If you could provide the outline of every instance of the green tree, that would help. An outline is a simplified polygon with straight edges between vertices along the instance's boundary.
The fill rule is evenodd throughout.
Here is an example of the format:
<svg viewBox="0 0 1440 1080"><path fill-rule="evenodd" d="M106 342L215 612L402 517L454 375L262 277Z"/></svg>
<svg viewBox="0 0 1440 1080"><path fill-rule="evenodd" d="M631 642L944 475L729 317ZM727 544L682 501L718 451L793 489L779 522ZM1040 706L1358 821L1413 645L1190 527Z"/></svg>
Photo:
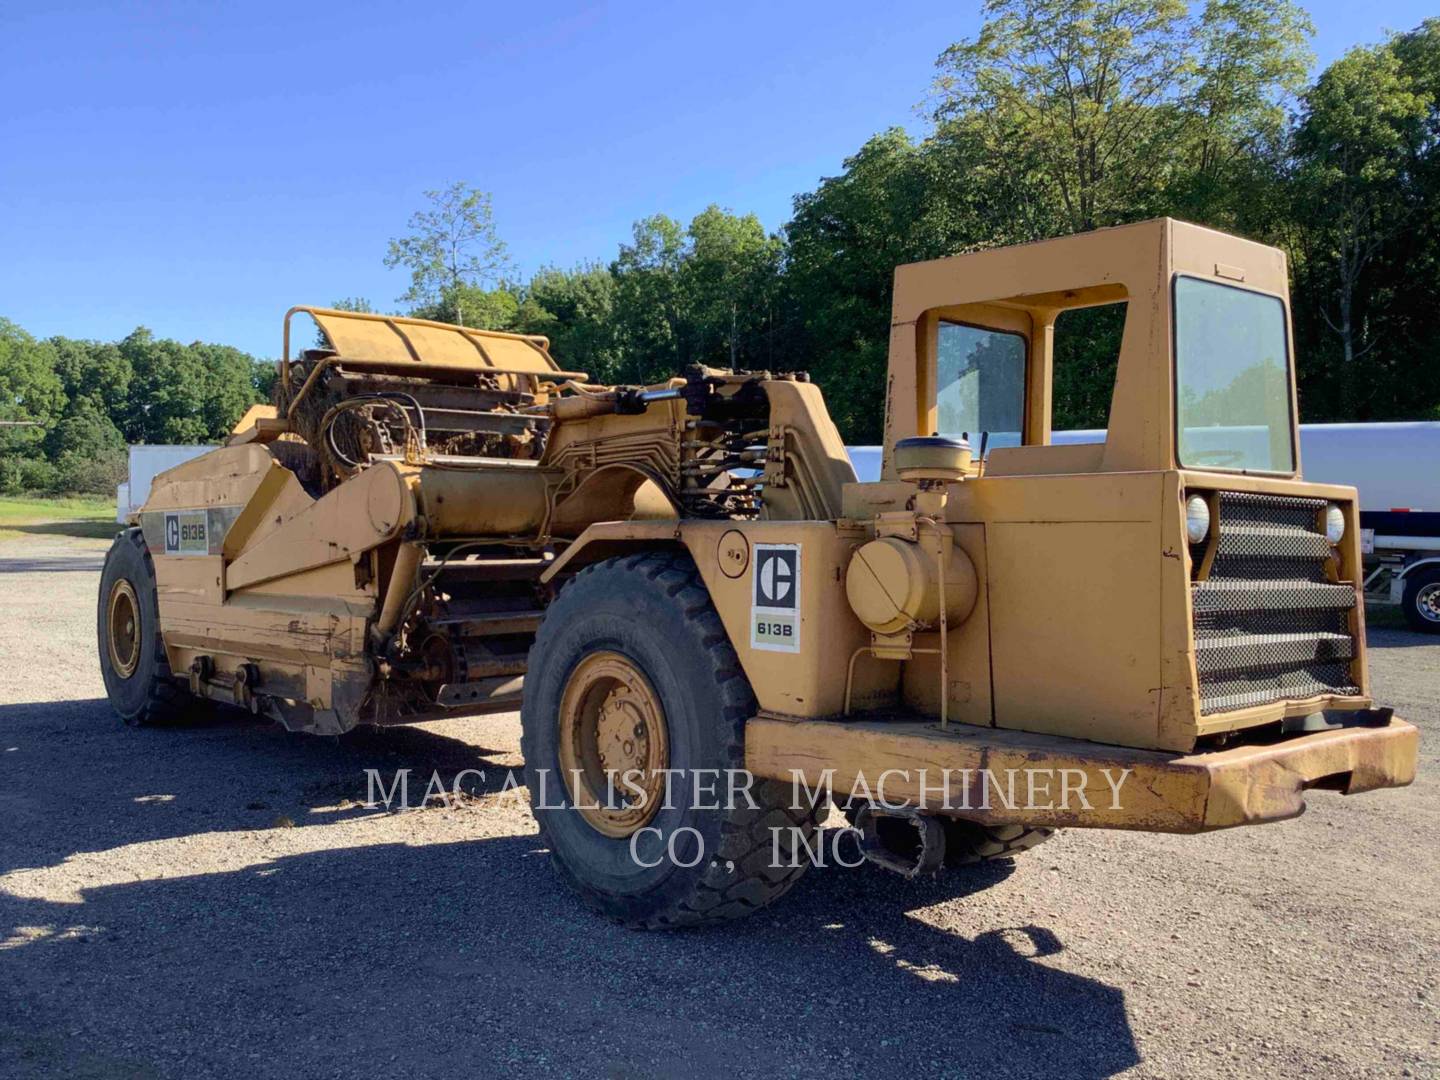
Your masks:
<svg viewBox="0 0 1440 1080"><path fill-rule="evenodd" d="M201 412L205 383L204 371L199 361L175 341L156 340L148 328L138 327L119 344L119 348L131 365L134 375L131 385L131 406L122 430L129 443L196 443L204 441L209 431Z"/></svg>
<svg viewBox="0 0 1440 1080"><path fill-rule="evenodd" d="M1433 317L1435 286L1440 279L1440 54L1440 20L1433 20L1380 46L1356 48L1325 70L1305 97L1294 139L1294 161L1288 180L1287 234L1295 275L1294 322L1303 361L1299 368L1302 415L1313 419L1379 419L1423 416L1440 404L1440 367L1427 361L1440 349L1440 331Z"/></svg>
<svg viewBox="0 0 1440 1080"><path fill-rule="evenodd" d="M71 339L57 336L48 340L55 353L55 370L62 382L67 400L72 406L78 399L91 399L99 404L110 421L117 426L128 406L130 385L133 375L131 365L115 344Z"/></svg>
<svg viewBox="0 0 1440 1080"><path fill-rule="evenodd" d="M196 342L186 350L200 361L204 379L203 400L200 411L206 430L206 441L218 441L228 436L239 419L251 406L261 400L252 378L255 362L251 356L234 347Z"/></svg>
<svg viewBox="0 0 1440 1080"><path fill-rule="evenodd" d="M1367 334L1361 294L1364 276L1389 240L1410 220L1418 205L1417 172L1425 142L1430 101L1391 47L1355 48L1325 70L1305 97L1304 112L1296 135L1298 215L1311 270L1328 274L1332 282L1331 296L1319 309L1326 323L1339 338L1345 370L1353 380L1355 361L1367 354L1376 341Z"/></svg>
<svg viewBox="0 0 1440 1080"><path fill-rule="evenodd" d="M685 303L680 274L687 252L682 224L661 213L634 223L631 244L622 244L617 257L609 267L615 282L615 329L622 356L621 376L631 381L647 382L675 373L685 365L688 349Z"/></svg>
<svg viewBox="0 0 1440 1080"><path fill-rule="evenodd" d="M52 344L38 342L16 324L0 317L0 420L34 420L40 427L7 429L6 445L8 450L22 452L36 446L44 436L44 431L61 417L66 404L64 384L55 369L57 358Z"/></svg>
<svg viewBox="0 0 1440 1080"><path fill-rule="evenodd" d="M261 402L268 402L273 400L274 388L278 375L278 362L270 360L256 360L251 363L250 384L254 400Z"/></svg>
<svg viewBox="0 0 1440 1080"><path fill-rule="evenodd" d="M490 290L464 282L444 287L436 302L416 305L408 314L415 317L484 329L510 331L514 326L521 300L516 289L508 284Z"/></svg>
<svg viewBox="0 0 1440 1080"><path fill-rule="evenodd" d="M1282 179L1289 131L1287 109L1303 89L1308 68L1314 57L1307 44L1314 31L1306 12L1294 4L1272 0L1209 0L1196 26L1188 87L1180 104L1182 127L1174 150L1178 165L1168 197L1171 211L1192 220L1240 229L1254 235L1275 237L1277 191Z"/></svg>
<svg viewBox="0 0 1440 1080"><path fill-rule="evenodd" d="M1178 138L1180 127L1175 106L1189 67L1184 35L1189 26L1185 0L989 0L984 7L986 19L976 39L954 44L939 57L935 119L979 118L993 153L1017 152L1037 165L1059 200L1066 232L1087 230L1133 217L1139 205L1155 200L1165 177L1164 143Z"/></svg>
<svg viewBox="0 0 1440 1080"><path fill-rule="evenodd" d="M881 438L892 286L895 265L963 250L975 234L968 216L971 187L957 174L965 149L955 140L917 145L898 127L874 137L844 163L843 173L823 180L815 191L796 197L793 218L787 227L778 354L790 359L786 366L808 369L823 390L831 413L847 441L868 443Z"/></svg>
<svg viewBox="0 0 1440 1080"><path fill-rule="evenodd" d="M623 245L608 271L613 284L614 347L619 358L617 373L630 381L647 382L670 376L691 364L739 368L759 368L772 356L772 333L776 317L778 275L783 246L781 239L767 234L755 215L740 216L713 205L694 217L688 227L662 213L635 223L631 243Z"/></svg>
<svg viewBox="0 0 1440 1080"><path fill-rule="evenodd" d="M74 399L66 416L47 433L44 450L56 468L44 486L56 491L108 494L123 480L127 469L126 442L95 396L85 396Z"/></svg>
<svg viewBox="0 0 1440 1080"><path fill-rule="evenodd" d="M1377 322L1388 343L1387 399L1375 402L1374 410L1384 416L1440 418L1440 365L1432 361L1440 352L1440 324L1434 317L1435 298L1440 279L1440 18L1431 18L1417 28L1392 40L1391 46L1412 83L1425 99L1427 113L1424 135L1412 167L1414 203L1408 223L1389 244L1382 273L1377 274L1377 296L1383 298L1385 318Z"/></svg>
<svg viewBox="0 0 1440 1080"><path fill-rule="evenodd" d="M1127 305L1122 302L1063 312L1056 320L1054 332L1052 427L1056 431L1103 428L1107 426Z"/></svg>
<svg viewBox="0 0 1440 1080"><path fill-rule="evenodd" d="M681 285L692 327L691 358L697 362L734 369L765 367L767 335L774 317L777 278L782 248L780 238L768 235L755 215L736 216L712 204L693 219L687 231L689 244L684 263Z"/></svg>
<svg viewBox="0 0 1440 1080"><path fill-rule="evenodd" d="M101 457L126 450L124 437L94 398L82 397L74 401L66 415L47 432L44 445L47 454L53 461L65 454Z"/></svg>
<svg viewBox="0 0 1440 1080"><path fill-rule="evenodd" d="M255 360L234 347L196 342L188 347L172 340L156 340L148 329L140 327L119 344L119 349L131 364L134 375L131 385L130 407L121 430L129 442L166 443L201 443L222 440L247 408L261 398L254 380Z"/></svg>
<svg viewBox="0 0 1440 1080"><path fill-rule="evenodd" d="M1183 0L987 0L981 33L946 50L938 61L934 115L938 124L959 122L976 131L999 173L1005 162L1028 172L1049 189L1061 232L1080 231L1147 217L1170 207L1175 188L1214 189L1235 162L1280 131L1283 101L1305 70L1308 20L1289 0L1211 0L1195 15ZM1192 191L1192 201L1203 207L1202 191Z"/></svg>
<svg viewBox="0 0 1440 1080"><path fill-rule="evenodd" d="M453 309L452 321L465 325L477 325L466 320L476 315L466 307L470 297L465 288L481 288L500 277L509 266L506 246L497 234L493 223L491 195L458 181L445 189L424 192L429 205L413 214L408 223L410 234L390 240L384 263L388 268L403 266L411 272L411 286L399 299L420 308L432 309L448 303Z"/></svg>
<svg viewBox="0 0 1440 1080"><path fill-rule="evenodd" d="M544 267L531 279L516 315L516 329L521 332L542 335L549 339L551 351L564 369L584 371L600 382L614 382L620 378L615 324L616 282L608 268L595 264L587 264L570 271Z"/></svg>

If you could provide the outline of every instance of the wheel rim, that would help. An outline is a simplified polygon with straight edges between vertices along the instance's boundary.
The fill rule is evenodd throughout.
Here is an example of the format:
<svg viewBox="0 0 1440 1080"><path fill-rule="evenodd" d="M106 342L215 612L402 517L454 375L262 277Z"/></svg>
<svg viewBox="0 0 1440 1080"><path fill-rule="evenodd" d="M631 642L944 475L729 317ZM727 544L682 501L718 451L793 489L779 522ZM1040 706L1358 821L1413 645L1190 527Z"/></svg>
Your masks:
<svg viewBox="0 0 1440 1080"><path fill-rule="evenodd" d="M608 837L626 838L648 823L657 813L664 796L666 770L669 761L668 734L663 708L647 677L627 658L615 652L598 652L585 657L572 672L562 695L559 719L559 764L573 805L593 829Z"/></svg>
<svg viewBox="0 0 1440 1080"><path fill-rule="evenodd" d="M116 582L111 590L107 606L108 652L111 665L115 672L123 678L130 678L138 666L140 651L140 625L138 600L134 588L128 580L122 579Z"/></svg>
<svg viewBox="0 0 1440 1080"><path fill-rule="evenodd" d="M1416 596L1415 607L1421 617L1430 622L1440 623L1440 582L1434 582L1423 587Z"/></svg>

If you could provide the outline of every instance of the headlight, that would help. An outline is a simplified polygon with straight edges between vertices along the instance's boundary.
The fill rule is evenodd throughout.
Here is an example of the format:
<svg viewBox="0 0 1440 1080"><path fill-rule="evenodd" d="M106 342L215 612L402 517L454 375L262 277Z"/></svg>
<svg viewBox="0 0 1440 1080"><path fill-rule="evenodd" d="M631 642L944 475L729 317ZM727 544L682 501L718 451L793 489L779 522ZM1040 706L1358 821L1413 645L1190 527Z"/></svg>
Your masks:
<svg viewBox="0 0 1440 1080"><path fill-rule="evenodd" d="M1326 506L1324 518L1326 538L1331 545L1338 545L1344 537L1346 528L1345 518L1342 509L1336 503L1330 503Z"/></svg>
<svg viewBox="0 0 1440 1080"><path fill-rule="evenodd" d="M1211 523L1209 506L1207 500L1200 495L1192 495L1186 502L1186 528L1188 540L1192 544L1198 544L1205 540L1208 535Z"/></svg>

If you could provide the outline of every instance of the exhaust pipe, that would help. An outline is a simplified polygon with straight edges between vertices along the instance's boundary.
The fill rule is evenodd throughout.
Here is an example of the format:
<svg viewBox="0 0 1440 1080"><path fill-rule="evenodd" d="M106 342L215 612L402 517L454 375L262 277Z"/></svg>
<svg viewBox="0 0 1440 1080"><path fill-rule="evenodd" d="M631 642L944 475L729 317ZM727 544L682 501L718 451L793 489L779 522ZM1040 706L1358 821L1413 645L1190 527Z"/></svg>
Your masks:
<svg viewBox="0 0 1440 1080"><path fill-rule="evenodd" d="M945 850L945 830L940 819L911 810L890 810L867 805L860 808L853 823L860 835L860 851L870 862L909 879L936 874L944 866Z"/></svg>

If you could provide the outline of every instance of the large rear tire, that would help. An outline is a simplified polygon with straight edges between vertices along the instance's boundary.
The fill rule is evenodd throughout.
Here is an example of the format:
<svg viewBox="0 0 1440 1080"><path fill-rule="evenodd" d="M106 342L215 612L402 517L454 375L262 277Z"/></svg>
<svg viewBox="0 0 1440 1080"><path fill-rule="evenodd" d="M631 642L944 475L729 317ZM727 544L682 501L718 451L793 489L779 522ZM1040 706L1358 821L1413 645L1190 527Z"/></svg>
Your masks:
<svg viewBox="0 0 1440 1080"><path fill-rule="evenodd" d="M127 725L141 726L171 723L182 719L192 699L172 676L161 637L153 563L140 530L132 527L119 534L106 555L98 598L97 635L102 676L111 706Z"/></svg>
<svg viewBox="0 0 1440 1080"><path fill-rule="evenodd" d="M558 873L593 909L635 928L666 928L720 921L754 913L787 892L809 864L799 846L814 841L815 806L794 805L790 786L772 781L750 782L749 798L727 796L730 776L744 784L744 725L757 706L750 686L692 561L681 555L651 553L603 561L582 571L549 606L530 653L522 710L522 748L534 815ZM658 769L672 769L668 794L641 780L647 799L632 798L630 806L610 800L603 773L633 767L649 778Z"/></svg>

